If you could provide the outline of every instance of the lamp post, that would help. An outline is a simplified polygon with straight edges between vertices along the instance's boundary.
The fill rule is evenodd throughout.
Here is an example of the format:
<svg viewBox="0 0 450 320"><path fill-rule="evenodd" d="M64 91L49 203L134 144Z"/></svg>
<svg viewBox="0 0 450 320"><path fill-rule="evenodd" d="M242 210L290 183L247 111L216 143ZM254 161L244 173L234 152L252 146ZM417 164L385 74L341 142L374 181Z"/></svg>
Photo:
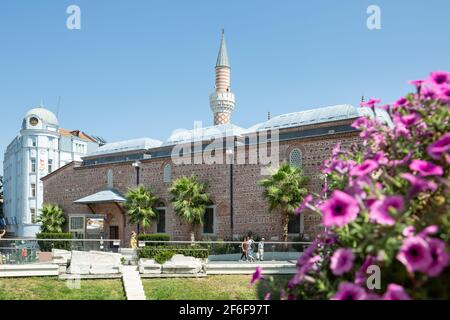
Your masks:
<svg viewBox="0 0 450 320"><path fill-rule="evenodd" d="M227 149L226 152L227 159L229 160L228 162L230 165L230 182L229 180L230 186L230 223L231 241L233 241L234 231L234 210L233 205L234 207L233 200L233 187L234 189L233 182L233 170L234 154L234 150L232 149Z"/></svg>
<svg viewBox="0 0 450 320"><path fill-rule="evenodd" d="M136 186L139 186L140 182L140 168L141 162L139 160L135 160L137 161L133 162L132 166L136 169Z"/></svg>
<svg viewBox="0 0 450 320"><path fill-rule="evenodd" d="M141 162L138 160L136 160L136 161L132 163L132 165L136 170L136 186L139 186L140 182L140 168ZM140 230L139 221L137 224L137 233L139 236Z"/></svg>

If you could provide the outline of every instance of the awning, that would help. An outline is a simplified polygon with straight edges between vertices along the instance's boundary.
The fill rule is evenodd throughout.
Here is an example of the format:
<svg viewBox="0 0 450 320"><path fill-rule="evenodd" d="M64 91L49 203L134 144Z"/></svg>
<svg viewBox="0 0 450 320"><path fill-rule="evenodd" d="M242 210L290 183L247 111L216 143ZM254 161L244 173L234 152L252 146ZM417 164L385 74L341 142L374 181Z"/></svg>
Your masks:
<svg viewBox="0 0 450 320"><path fill-rule="evenodd" d="M74 203L81 204L87 204L87 205L91 204L112 203L119 203L126 202L126 200L121 194L121 193L114 189L107 189L74 201Z"/></svg>

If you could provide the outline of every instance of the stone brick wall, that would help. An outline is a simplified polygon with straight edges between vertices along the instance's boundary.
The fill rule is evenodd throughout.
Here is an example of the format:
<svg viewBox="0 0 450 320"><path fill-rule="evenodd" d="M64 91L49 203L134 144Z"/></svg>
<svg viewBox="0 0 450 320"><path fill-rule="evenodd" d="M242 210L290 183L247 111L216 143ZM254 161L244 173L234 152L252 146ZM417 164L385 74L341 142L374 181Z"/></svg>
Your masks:
<svg viewBox="0 0 450 320"><path fill-rule="evenodd" d="M91 214L91 210L85 205L77 205L72 202L76 200L107 188L107 171L112 169L114 188L123 194L136 185L136 171L132 166L132 162L116 163L82 167L79 163L73 163L62 168L43 179L44 183L44 203L58 203L67 215L84 213ZM282 236L281 214L269 212L268 206L262 195L262 189L257 182L262 179L261 170L261 165L243 164L233 164L234 186L234 235L242 235L249 230L268 239ZM229 239L231 235L230 222L230 166L226 164L202 165L172 165L172 181L182 176L196 174L200 181L207 183L209 192L216 208L215 235L216 239ZM303 156L303 167L306 175L311 178L309 186L310 190L317 192L321 190L322 182L318 177L320 164L330 156L332 148L339 142L345 147L359 140L357 133L344 133L346 134L333 135L304 139L297 139L280 142L280 162L289 161L289 153L295 148L301 149ZM163 167L172 161L168 158L156 158L142 161L140 173L140 182L151 189L167 207L166 213L167 217L166 231L171 235L173 240L188 240L190 236L190 227L182 223L176 216L170 204L170 196L168 189L172 183L163 182ZM320 229L320 216L313 214L306 214L304 220L304 232L312 238ZM104 214L111 214L111 221L119 223L118 211L117 207L97 206L94 210ZM127 222L127 226L119 235L125 240L129 240L129 234L134 227ZM201 237L201 230L197 230L197 235Z"/></svg>

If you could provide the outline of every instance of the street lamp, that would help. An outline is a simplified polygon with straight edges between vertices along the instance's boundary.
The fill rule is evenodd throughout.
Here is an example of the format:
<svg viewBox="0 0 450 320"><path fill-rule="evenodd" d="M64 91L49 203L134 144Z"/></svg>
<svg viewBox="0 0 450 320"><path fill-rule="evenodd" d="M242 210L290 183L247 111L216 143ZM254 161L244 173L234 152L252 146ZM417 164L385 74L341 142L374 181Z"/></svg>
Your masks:
<svg viewBox="0 0 450 320"><path fill-rule="evenodd" d="M228 149L226 150L226 154L228 161L229 159L228 163L230 164L230 225L231 237L231 241L233 241L234 231L234 212L233 205L234 207L233 200L233 171L234 153L234 149Z"/></svg>
<svg viewBox="0 0 450 320"><path fill-rule="evenodd" d="M140 182L140 170L141 162L138 160L136 160L136 161L132 163L132 165L136 170L136 185L139 186Z"/></svg>

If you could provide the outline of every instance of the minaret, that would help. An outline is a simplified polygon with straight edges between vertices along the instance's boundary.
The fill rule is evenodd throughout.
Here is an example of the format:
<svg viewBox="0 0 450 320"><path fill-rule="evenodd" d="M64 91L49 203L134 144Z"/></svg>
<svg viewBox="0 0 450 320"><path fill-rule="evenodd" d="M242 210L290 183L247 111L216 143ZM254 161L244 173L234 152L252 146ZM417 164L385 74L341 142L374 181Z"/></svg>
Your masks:
<svg viewBox="0 0 450 320"><path fill-rule="evenodd" d="M235 97L230 88L230 68L224 34L224 30L222 30L222 36L220 48L215 69L216 74L215 85L215 91L210 96L210 106L214 116L214 125L218 125L225 124L230 122L231 114L235 106Z"/></svg>

